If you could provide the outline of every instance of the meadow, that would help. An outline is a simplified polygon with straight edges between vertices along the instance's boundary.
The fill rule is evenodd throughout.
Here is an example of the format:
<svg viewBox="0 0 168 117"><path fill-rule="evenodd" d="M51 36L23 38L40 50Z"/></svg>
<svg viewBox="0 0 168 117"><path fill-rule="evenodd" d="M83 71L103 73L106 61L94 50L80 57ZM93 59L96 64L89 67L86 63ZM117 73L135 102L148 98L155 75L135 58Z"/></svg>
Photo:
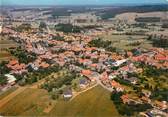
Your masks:
<svg viewBox="0 0 168 117"><path fill-rule="evenodd" d="M152 47L152 45L150 41L146 40L147 37L146 36L134 35L116 35L111 34L107 35L101 35L100 38L102 38L106 40L110 40L112 42L112 46L120 49L130 50L134 48L139 47L146 49L148 49ZM134 42L137 43L135 42L140 42L140 45L136 46L130 44L133 44Z"/></svg>
<svg viewBox="0 0 168 117"><path fill-rule="evenodd" d="M5 60L9 60L9 59L13 58L11 54L5 50L11 47L15 47L19 45L14 42L15 41L9 40L5 37L1 37L0 42L0 62Z"/></svg>
<svg viewBox="0 0 168 117"><path fill-rule="evenodd" d="M45 116L84 116L90 117L97 116L95 117L102 116L119 116L119 115L113 103L110 99L110 92L107 91L100 86L97 86L92 89L85 92L75 98L71 101L65 101L61 99L60 99L56 101L52 101L48 94L48 92L42 89L40 89L28 88L8 102L6 105L1 108L0 109L0 115L11 116L38 116L42 115ZM46 113L43 111L50 105L54 105L50 112Z"/></svg>

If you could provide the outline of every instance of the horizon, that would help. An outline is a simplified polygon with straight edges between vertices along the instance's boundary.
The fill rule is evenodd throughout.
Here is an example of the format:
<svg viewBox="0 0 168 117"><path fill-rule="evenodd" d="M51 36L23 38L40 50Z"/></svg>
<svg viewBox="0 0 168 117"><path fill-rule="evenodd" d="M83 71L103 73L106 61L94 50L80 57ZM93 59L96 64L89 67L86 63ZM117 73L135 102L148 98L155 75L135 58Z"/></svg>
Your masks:
<svg viewBox="0 0 168 117"><path fill-rule="evenodd" d="M23 0L2 0L0 4L2 6L83 6L88 5L103 6L120 5L151 5L164 4L168 4L168 0L143 0L139 1L131 0L119 0L121 1L113 0L102 0L104 1L98 0L70 0L72 1L68 0L37 0L39 1L31 0L27 1Z"/></svg>

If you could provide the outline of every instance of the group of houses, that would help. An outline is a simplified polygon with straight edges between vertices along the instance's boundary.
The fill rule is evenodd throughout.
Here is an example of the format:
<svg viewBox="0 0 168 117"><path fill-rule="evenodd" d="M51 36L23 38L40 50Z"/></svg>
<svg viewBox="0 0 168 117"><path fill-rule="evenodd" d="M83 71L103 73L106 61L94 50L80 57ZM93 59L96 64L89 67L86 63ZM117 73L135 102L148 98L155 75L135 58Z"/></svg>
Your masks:
<svg viewBox="0 0 168 117"><path fill-rule="evenodd" d="M34 53L38 56L35 61L27 64L20 63L16 60L11 60L6 66L11 69L11 74L21 74L27 72L27 67L30 66L34 70L45 69L57 63L60 66L65 67L72 71L79 73L79 74L86 79L82 79L79 83L81 87L85 87L90 82L98 82L102 83L105 87L112 88L118 92L122 92L126 90L124 86L115 80L115 79L119 77L123 80L135 86L140 80L136 77L132 77L128 76L128 73L142 73L143 69L135 66L135 62L142 62L148 65L154 66L159 69L168 69L168 50L158 48L154 48L150 50L144 52L140 52L136 55L132 52L127 52L128 57L122 54L119 54L115 52L106 52L104 48L91 47L87 44L95 37L95 34L86 35L82 34L65 34L60 32L51 34L46 33L46 34L39 35L39 33L34 33L32 30L32 33L26 33L16 32L9 28L6 28L5 33L9 33L10 35L18 38L24 42L25 48L29 53ZM124 103L128 103L129 101L133 101L138 103L141 102L146 102L150 103L150 99L146 96L139 100L133 99L126 94L121 97ZM64 97L72 97L72 92L73 91L69 90L65 93ZM52 37L61 37L65 40L58 40Z"/></svg>

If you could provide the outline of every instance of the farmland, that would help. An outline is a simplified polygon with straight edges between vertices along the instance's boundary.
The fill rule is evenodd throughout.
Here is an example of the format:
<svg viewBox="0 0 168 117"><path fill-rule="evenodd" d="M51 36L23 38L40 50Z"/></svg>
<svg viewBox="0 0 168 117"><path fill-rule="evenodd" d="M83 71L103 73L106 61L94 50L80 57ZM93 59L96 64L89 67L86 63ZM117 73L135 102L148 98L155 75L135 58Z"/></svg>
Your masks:
<svg viewBox="0 0 168 117"><path fill-rule="evenodd" d="M140 47L143 48L148 49L152 47L151 42L146 40L147 37L146 36L134 35L114 35L110 34L112 35L105 35L99 36L102 38L106 40L110 40L112 42L112 46L115 47L119 48L120 49L130 50L136 47ZM140 42L140 45L136 46L130 45L133 44L135 42Z"/></svg>
<svg viewBox="0 0 168 117"><path fill-rule="evenodd" d="M0 94L0 100L7 96L8 95L13 92L17 89L17 87L13 87L9 89L5 92L1 93Z"/></svg>
<svg viewBox="0 0 168 117"><path fill-rule="evenodd" d="M8 115L12 116L16 115L20 115L24 116L29 115L27 116L36 115L41 115L60 116L70 116L68 115L75 116L102 116L100 115L109 116L119 116L114 106L112 101L110 99L110 93L101 87L99 86L98 86L76 97L74 100L70 101L65 101L61 99L57 101L52 101L49 97L47 91L40 89L28 88L23 92L18 95L8 102L4 107L0 109L0 113L3 115ZM45 113L44 111L50 103L54 105L54 107L49 113Z"/></svg>
<svg viewBox="0 0 168 117"><path fill-rule="evenodd" d="M6 49L11 47L15 47L18 45L16 43L10 40L8 40L4 37L3 36L3 40L1 36L0 43L0 61L7 60L8 60L13 57L11 55L10 53L6 51Z"/></svg>

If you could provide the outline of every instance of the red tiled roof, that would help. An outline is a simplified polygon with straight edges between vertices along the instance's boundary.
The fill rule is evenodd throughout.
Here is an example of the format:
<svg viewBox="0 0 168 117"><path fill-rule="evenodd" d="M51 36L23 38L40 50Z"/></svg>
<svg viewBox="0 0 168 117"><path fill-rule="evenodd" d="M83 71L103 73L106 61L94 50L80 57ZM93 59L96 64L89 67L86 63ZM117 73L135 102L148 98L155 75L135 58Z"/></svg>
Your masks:
<svg viewBox="0 0 168 117"><path fill-rule="evenodd" d="M126 95L122 95L120 98L122 99L123 103L129 102L128 101L129 99L128 94L124 94Z"/></svg>
<svg viewBox="0 0 168 117"><path fill-rule="evenodd" d="M18 60L11 60L10 62L9 60L9 65L14 65L19 63Z"/></svg>
<svg viewBox="0 0 168 117"><path fill-rule="evenodd" d="M166 56L161 54L157 54L156 56L155 54L155 59L158 60L168 60Z"/></svg>
<svg viewBox="0 0 168 117"><path fill-rule="evenodd" d="M81 73L86 76L91 75L92 71L91 73L91 70L82 70Z"/></svg>
<svg viewBox="0 0 168 117"><path fill-rule="evenodd" d="M93 67L97 67L97 64L92 64L89 66Z"/></svg>
<svg viewBox="0 0 168 117"><path fill-rule="evenodd" d="M113 80L112 79L111 84L113 87L117 87L121 85L117 82Z"/></svg>

